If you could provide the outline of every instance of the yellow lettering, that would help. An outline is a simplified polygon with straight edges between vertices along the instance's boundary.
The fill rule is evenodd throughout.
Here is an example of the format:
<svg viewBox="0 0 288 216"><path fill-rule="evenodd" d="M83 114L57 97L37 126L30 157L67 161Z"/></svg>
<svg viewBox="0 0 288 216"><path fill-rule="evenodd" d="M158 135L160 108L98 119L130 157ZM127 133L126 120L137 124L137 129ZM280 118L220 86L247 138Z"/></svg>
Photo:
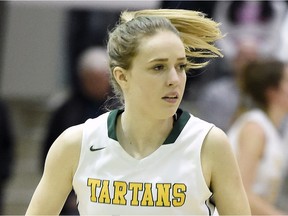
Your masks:
<svg viewBox="0 0 288 216"><path fill-rule="evenodd" d="M157 183L153 186L152 183L130 182L129 183L122 181L113 181L113 189L111 192L114 191L114 196L112 200L109 187L111 181L107 180L102 180L98 179L88 178L87 181L87 186L90 187L90 201L108 204L121 205L127 205L127 194L129 191L129 198L131 194L130 206L147 206L168 207L172 206L176 207L180 207L185 204L186 198L187 186L182 183L175 183L172 187L172 183ZM153 201L155 197L156 201ZM141 198L138 196L142 196Z"/></svg>
<svg viewBox="0 0 288 216"><path fill-rule="evenodd" d="M87 185L90 186L91 190L90 191L91 196L90 194L90 201L93 202L97 202L96 191L96 189L98 186L99 188L101 183L99 179L94 179L88 178Z"/></svg>
<svg viewBox="0 0 288 216"><path fill-rule="evenodd" d="M141 203L141 206L153 206L154 203L152 193L152 184L150 183L144 183L144 190Z"/></svg>
<svg viewBox="0 0 288 216"><path fill-rule="evenodd" d="M141 192L143 189L143 184L141 183L129 183L129 190L132 190L132 196L131 203L130 201L131 206L138 206L139 204L138 195L140 190Z"/></svg>
<svg viewBox="0 0 288 216"><path fill-rule="evenodd" d="M186 197L186 193L185 193L187 189L185 184L181 183L177 183L173 185L173 189L172 192L174 199L173 197L172 203L174 207L178 207L183 205L185 202Z"/></svg>
<svg viewBox="0 0 288 216"><path fill-rule="evenodd" d="M103 180L102 183L102 187L99 195L98 202L100 203L104 203L109 204L111 202L109 190L109 181L107 180Z"/></svg>
<svg viewBox="0 0 288 216"><path fill-rule="evenodd" d="M156 184L157 192L157 197L156 206L163 206L167 207L171 206L170 197L170 192L171 184L167 183L158 183Z"/></svg>
<svg viewBox="0 0 288 216"><path fill-rule="evenodd" d="M125 196L127 193L127 186L126 182L116 181L114 183L114 197L112 202L113 204L126 205L127 201L126 202Z"/></svg>

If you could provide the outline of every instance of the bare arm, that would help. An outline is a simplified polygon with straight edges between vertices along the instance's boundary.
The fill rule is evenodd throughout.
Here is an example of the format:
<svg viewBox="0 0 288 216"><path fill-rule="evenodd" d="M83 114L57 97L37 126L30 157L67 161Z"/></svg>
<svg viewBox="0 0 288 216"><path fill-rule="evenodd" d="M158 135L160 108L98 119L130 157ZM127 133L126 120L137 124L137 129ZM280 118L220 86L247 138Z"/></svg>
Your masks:
<svg viewBox="0 0 288 216"><path fill-rule="evenodd" d="M239 140L239 145L238 149L239 149L237 157L241 174L246 192L250 203L252 214L259 215L265 214L274 215L286 214L277 209L271 204L253 192L252 188L255 178L256 171L258 167L259 162L261 159L265 146L265 135L263 129L256 123L250 122L245 125L242 129L240 133Z"/></svg>
<svg viewBox="0 0 288 216"><path fill-rule="evenodd" d="M26 215L54 215L59 214L65 202L68 195L72 189L72 184L73 176L77 167L80 153L82 134L82 126L76 126L68 129L64 132L56 139L48 153L45 164L44 172L39 184L36 189L34 193L31 201L27 210Z"/></svg>
<svg viewBox="0 0 288 216"><path fill-rule="evenodd" d="M251 215L250 209L248 201L240 175L239 169L235 158L230 145L228 141L227 137L223 131L216 127L214 127L210 131L205 140L201 155L202 155L202 164L204 172L205 177L207 184L213 192L217 209L220 215Z"/></svg>

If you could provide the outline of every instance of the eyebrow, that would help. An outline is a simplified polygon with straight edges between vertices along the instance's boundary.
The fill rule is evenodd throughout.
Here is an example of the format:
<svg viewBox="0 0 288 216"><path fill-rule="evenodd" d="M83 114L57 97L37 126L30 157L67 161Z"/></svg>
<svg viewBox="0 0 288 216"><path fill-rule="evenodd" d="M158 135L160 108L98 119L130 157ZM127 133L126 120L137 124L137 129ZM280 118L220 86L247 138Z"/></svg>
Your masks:
<svg viewBox="0 0 288 216"><path fill-rule="evenodd" d="M157 59L153 59L148 62L163 62L168 61L168 58L155 58ZM186 60L186 57L180 57L182 58L177 58L178 61Z"/></svg>

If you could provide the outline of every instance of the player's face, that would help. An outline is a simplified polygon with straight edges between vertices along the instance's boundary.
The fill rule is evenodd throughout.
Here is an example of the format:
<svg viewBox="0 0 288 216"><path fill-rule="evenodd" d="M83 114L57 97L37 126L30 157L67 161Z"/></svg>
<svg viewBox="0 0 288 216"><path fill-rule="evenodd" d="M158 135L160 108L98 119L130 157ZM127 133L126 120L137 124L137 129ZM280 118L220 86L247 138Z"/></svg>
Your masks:
<svg viewBox="0 0 288 216"><path fill-rule="evenodd" d="M186 80L186 74L185 70L186 62L186 58L184 46L179 37L173 33L168 31L161 31L152 36L143 38L138 49L138 53L132 61L132 65L128 73L130 77L126 100L124 104L131 104L141 110L148 114L149 113L161 118L165 118L174 114L179 106L183 96Z"/></svg>

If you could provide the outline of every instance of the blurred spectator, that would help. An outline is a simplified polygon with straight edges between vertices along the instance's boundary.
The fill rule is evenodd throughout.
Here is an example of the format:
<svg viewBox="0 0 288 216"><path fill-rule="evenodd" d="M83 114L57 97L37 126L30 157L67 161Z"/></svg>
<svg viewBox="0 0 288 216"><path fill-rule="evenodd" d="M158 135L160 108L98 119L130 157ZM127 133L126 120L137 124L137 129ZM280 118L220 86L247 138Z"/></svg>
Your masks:
<svg viewBox="0 0 288 216"><path fill-rule="evenodd" d="M284 209L287 213L288 211L288 204L287 206L288 200L288 161L288 157L286 157L285 168L284 176L285 176L284 180L282 183L279 196L277 202L277 206L278 206L282 209ZM288 114L287 114L280 130L281 135L284 137L284 151L287 156L288 154Z"/></svg>
<svg viewBox="0 0 288 216"><path fill-rule="evenodd" d="M221 31L228 34L227 35L224 40L219 41L219 46L223 49L223 53L226 58L233 59L236 54L239 43L244 40L252 40L258 44L260 54L265 56L266 55L271 56L271 54L276 54L281 44L279 31L283 23L284 17L287 11L287 3L284 1L218 1L213 14L213 18L217 21L221 23Z"/></svg>
<svg viewBox="0 0 288 216"><path fill-rule="evenodd" d="M288 157L286 157L285 160L286 160L285 165L284 177L284 181L282 183L279 196L277 200L277 206L282 209L284 209L287 213L288 211L288 207L287 202L288 204L288 170ZM280 131L284 138L284 154L288 155L288 115L287 115Z"/></svg>
<svg viewBox="0 0 288 216"><path fill-rule="evenodd" d="M287 38L288 32L288 8L286 11L286 17L285 17L281 28L280 29L280 46L278 47L279 51L276 52L276 57L283 61L288 62L288 36Z"/></svg>
<svg viewBox="0 0 288 216"><path fill-rule="evenodd" d="M252 215L267 215L265 214L276 215L285 214L284 212L276 208L276 202L280 187L284 177L285 164L287 155L284 151L284 141L279 131L288 112L288 66L279 61L271 60L255 61L247 65L241 74L242 103L238 106L241 111L233 124L227 133L236 155L251 208Z"/></svg>
<svg viewBox="0 0 288 216"><path fill-rule="evenodd" d="M11 175L13 162L14 150L14 136L13 132L8 108L4 102L0 100L0 215L2 215L4 210L3 208L3 204L5 197L5 186L7 181Z"/></svg>
<svg viewBox="0 0 288 216"><path fill-rule="evenodd" d="M89 118L94 118L105 112L105 102L110 94L111 90L109 82L109 76L108 57L106 53L106 49L101 47L93 47L83 52L83 53L80 57L78 64L78 74L81 85L81 91L73 91L70 97L58 108L53 113L49 123L46 137L43 143L43 146L41 154L42 166L43 168L46 156L50 147L56 138L67 128L74 125L84 123ZM69 196L62 210L61 214L79 214L76 205L76 197L73 191Z"/></svg>
<svg viewBox="0 0 288 216"><path fill-rule="evenodd" d="M89 8L79 8L75 7L68 10L66 14L67 22L66 28L67 34L66 42L67 42L66 48L67 60L66 65L70 83L71 87L79 90L81 88L78 77L77 64L77 60L83 51L90 47L95 46L106 46L106 42L108 38L107 32L112 28L117 21L121 10L114 10L95 7ZM105 19L102 18L105 17Z"/></svg>
<svg viewBox="0 0 288 216"><path fill-rule="evenodd" d="M258 54L258 49L256 45L253 41L243 41L239 46L237 55L235 57L231 62L231 65L230 65L222 60L222 62L214 62L214 65L218 63L218 64L227 65L221 70L227 70L227 68L230 68L223 77L210 82L200 89L201 94L199 94L195 104L196 104L196 109L197 115L201 118L214 124L219 127L225 131L228 129L233 117L235 111L239 103L239 78L244 66L249 62L255 60L259 57Z"/></svg>

